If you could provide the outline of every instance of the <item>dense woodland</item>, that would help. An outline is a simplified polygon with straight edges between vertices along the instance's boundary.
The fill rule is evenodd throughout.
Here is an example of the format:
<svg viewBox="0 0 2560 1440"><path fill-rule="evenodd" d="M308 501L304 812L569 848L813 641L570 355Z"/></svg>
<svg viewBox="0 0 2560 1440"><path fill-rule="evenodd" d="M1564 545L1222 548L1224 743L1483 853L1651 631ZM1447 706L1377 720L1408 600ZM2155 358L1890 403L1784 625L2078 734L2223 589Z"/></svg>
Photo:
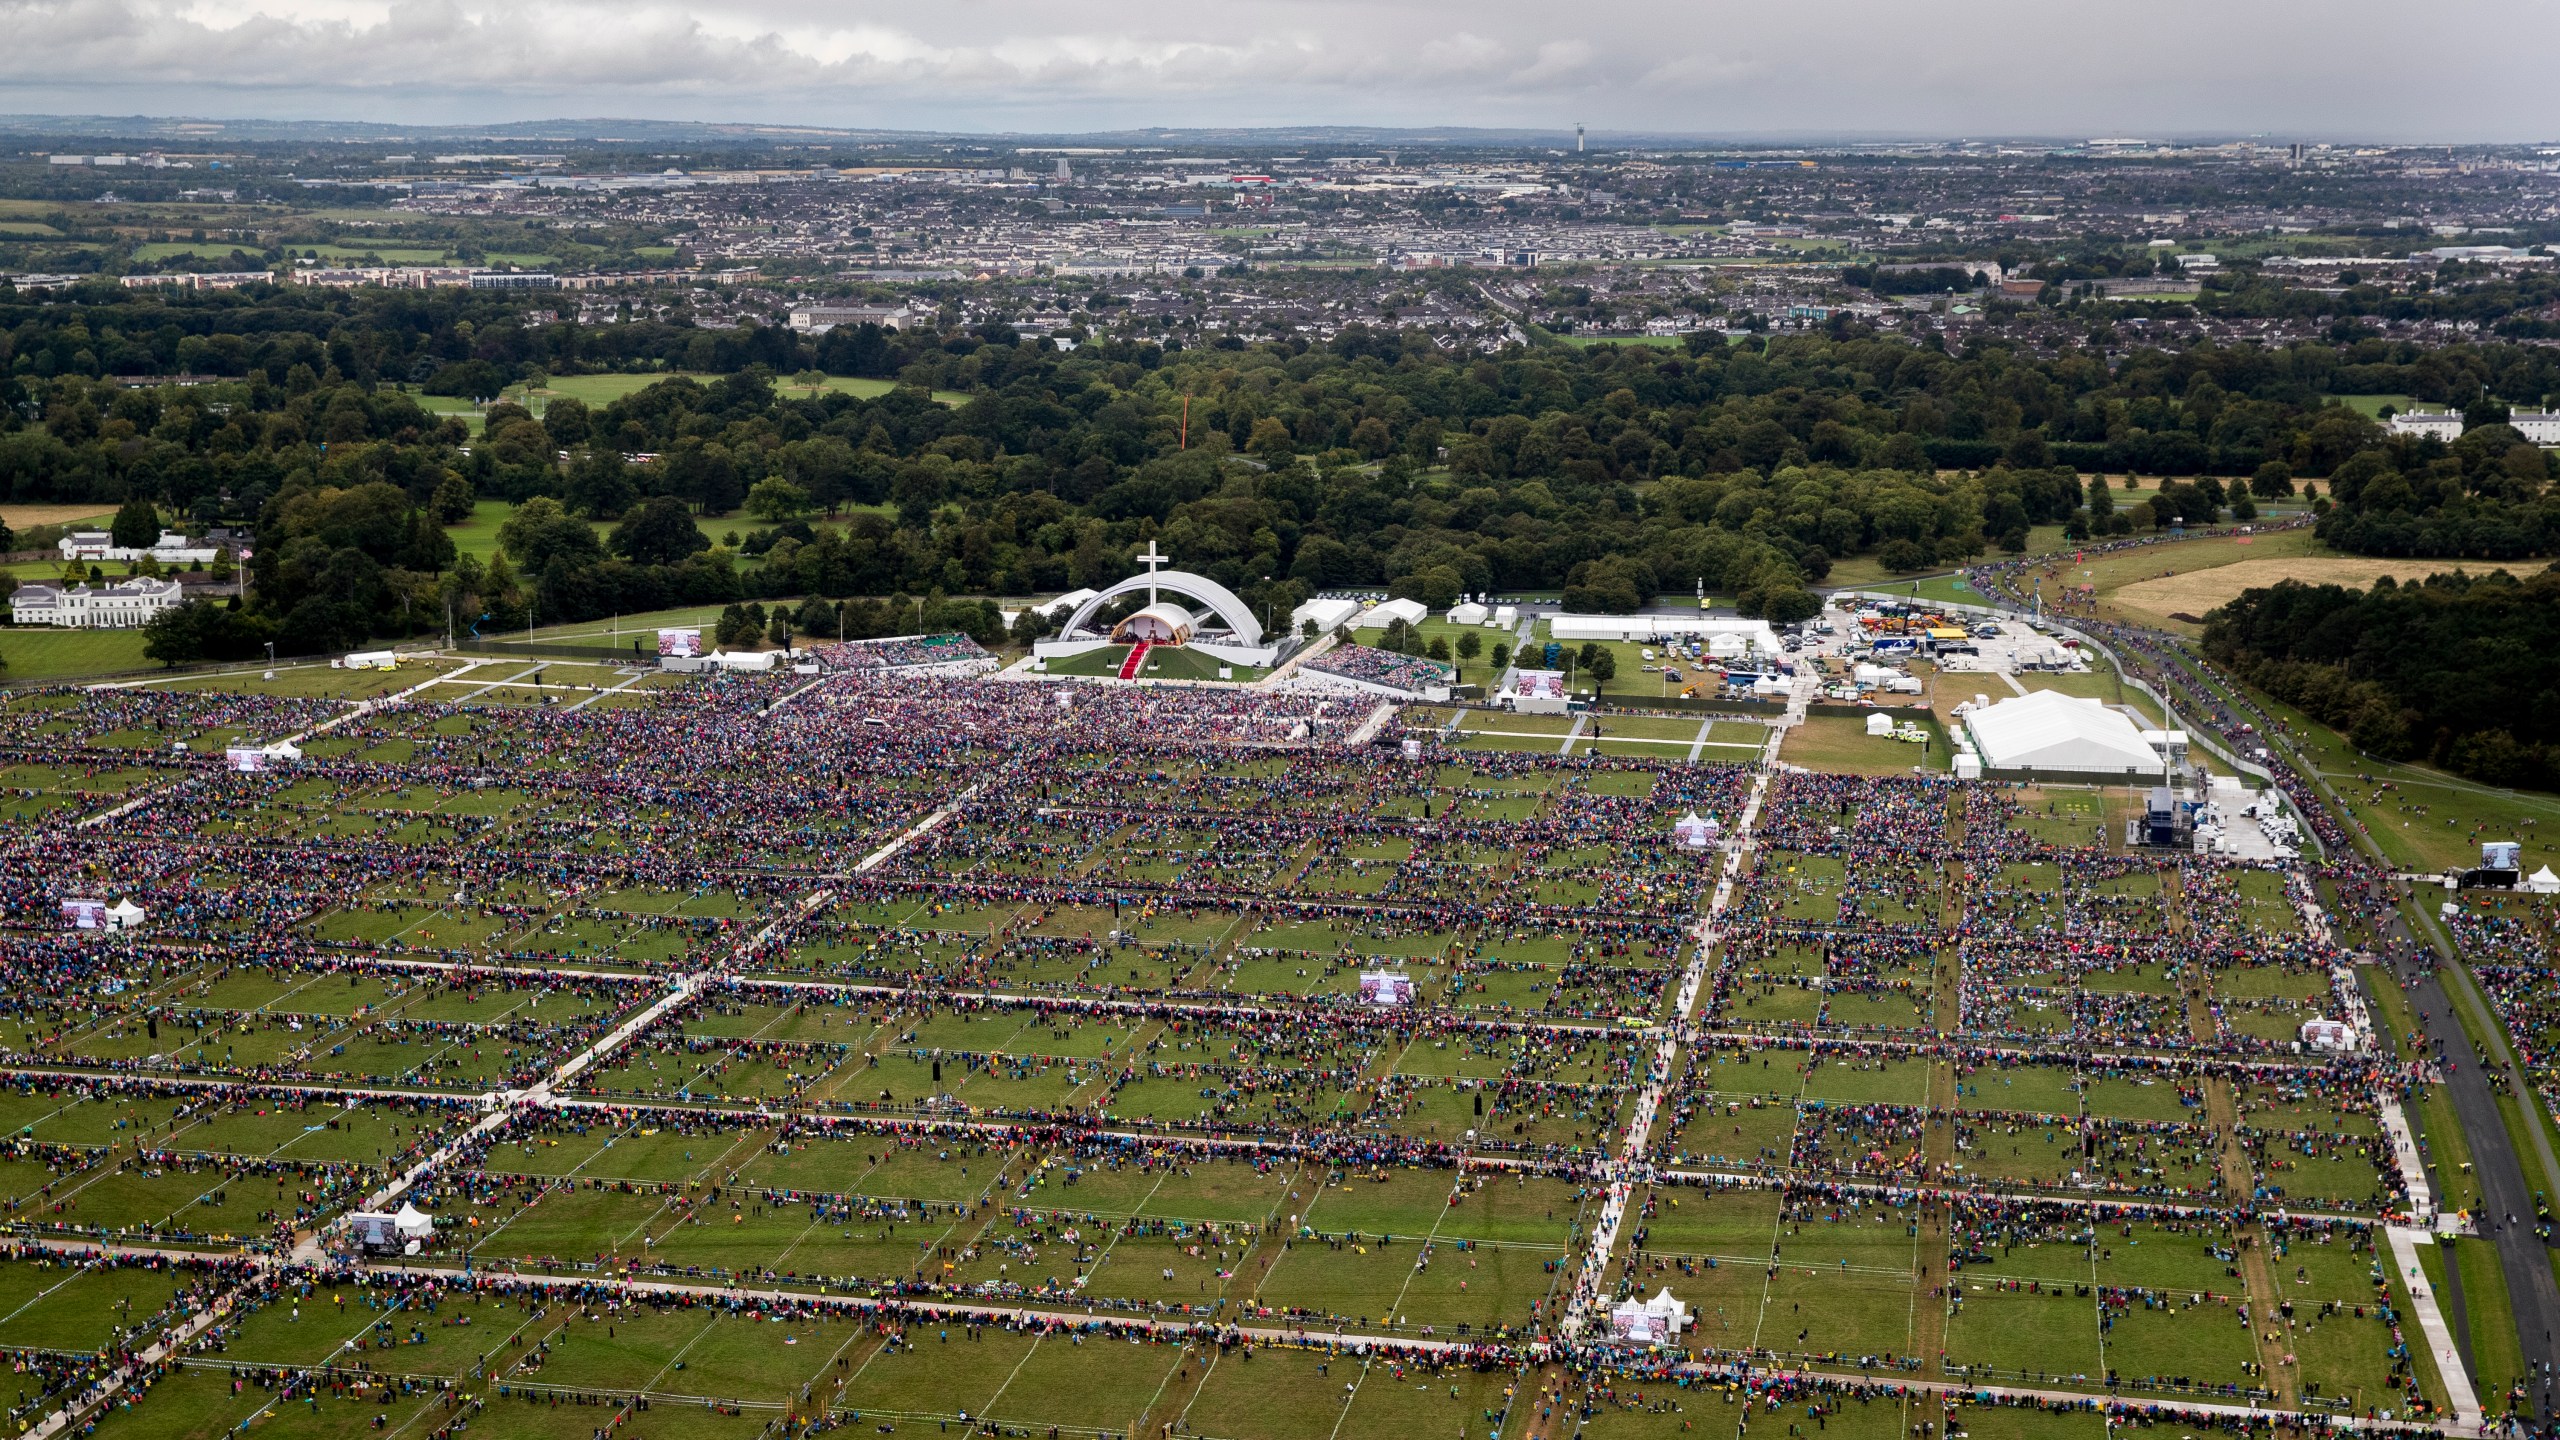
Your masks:
<svg viewBox="0 0 2560 1440"><path fill-rule="evenodd" d="M2292 582L2248 592L2207 618L2204 649L2256 686L2347 733L2359 749L2389 760L2422 759L2490 783L2551 788L2560 782L2560 687L2546 658L2560 642L2560 573L2545 571L2523 580L2500 570L2485 576L2454 572L2403 585L2384 578L2367 592Z"/></svg>
<svg viewBox="0 0 2560 1440"><path fill-rule="evenodd" d="M1351 328L1328 345L1096 341L1067 354L997 326L942 334L839 330L814 341L779 328L528 323L523 299L450 292L261 292L192 296L78 292L70 302L0 307L0 495L17 502L146 500L194 521L252 524L258 537L247 606L197 624L202 647L324 649L365 638L779 597L935 597L1052 591L1118 579L1145 538L1277 612L1320 588L1389 588L1437 603L1485 589L1559 592L1576 608L1621 609L1700 585L1774 618L1804 614L1836 561L1870 555L1897 573L1949 565L2057 523L2075 537L2234 514L2310 483L2334 544L2384 553L2509 556L2547 548L2549 461L2508 431L2485 429L2455 445L2387 440L2376 423L2324 397L2331 391L2560 390L2547 355L2517 346L2227 348L2040 357L1990 341L1962 354L1856 332L1657 349L1534 347L1485 358L1444 353L1415 333ZM493 404L479 436L399 389L482 397L527 377L654 367L719 374L671 378L606 406ZM493 562L458 556L444 529L483 498L522 503ZM2124 510L2080 472L2104 467L2188 477L2155 500ZM902 381L876 400L775 384L812 369Z"/></svg>

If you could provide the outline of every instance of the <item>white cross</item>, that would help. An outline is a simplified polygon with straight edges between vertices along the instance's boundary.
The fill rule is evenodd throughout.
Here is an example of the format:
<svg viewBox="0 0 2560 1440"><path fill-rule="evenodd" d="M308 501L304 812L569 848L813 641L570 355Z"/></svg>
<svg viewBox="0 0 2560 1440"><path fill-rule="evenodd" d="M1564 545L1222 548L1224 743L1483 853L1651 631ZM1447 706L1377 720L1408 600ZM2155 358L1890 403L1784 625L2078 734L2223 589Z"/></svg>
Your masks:
<svg viewBox="0 0 2560 1440"><path fill-rule="evenodd" d="M1163 556L1157 548L1156 541L1151 538L1147 550L1135 557L1146 565L1150 577L1149 596L1150 605L1157 603L1157 591L1153 582L1156 571L1163 563L1169 563L1170 557Z"/></svg>

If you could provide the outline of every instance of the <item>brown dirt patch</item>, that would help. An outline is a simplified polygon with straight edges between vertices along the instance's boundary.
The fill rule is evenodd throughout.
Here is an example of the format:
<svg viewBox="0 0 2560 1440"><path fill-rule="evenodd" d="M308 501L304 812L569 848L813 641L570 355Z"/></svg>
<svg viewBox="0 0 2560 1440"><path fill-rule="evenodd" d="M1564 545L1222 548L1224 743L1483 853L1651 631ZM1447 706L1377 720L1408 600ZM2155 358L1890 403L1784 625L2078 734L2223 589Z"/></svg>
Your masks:
<svg viewBox="0 0 2560 1440"><path fill-rule="evenodd" d="M16 504L0 505L0 521L16 531L38 526L58 525L95 519L102 521L112 517L115 506L102 507L93 503L72 505L60 504Z"/></svg>
<svg viewBox="0 0 2560 1440"><path fill-rule="evenodd" d="M2238 597L2244 590L2271 586L2286 579L2364 589L2386 576L2403 583L2462 567L2480 572L2503 567L2520 575L2538 572L2551 562L2540 561L2464 566L2444 560L2406 560L2324 556L2245 560L2177 575L2142 580L2121 587L2109 598L2122 607L2176 619L2181 612L2200 616Z"/></svg>

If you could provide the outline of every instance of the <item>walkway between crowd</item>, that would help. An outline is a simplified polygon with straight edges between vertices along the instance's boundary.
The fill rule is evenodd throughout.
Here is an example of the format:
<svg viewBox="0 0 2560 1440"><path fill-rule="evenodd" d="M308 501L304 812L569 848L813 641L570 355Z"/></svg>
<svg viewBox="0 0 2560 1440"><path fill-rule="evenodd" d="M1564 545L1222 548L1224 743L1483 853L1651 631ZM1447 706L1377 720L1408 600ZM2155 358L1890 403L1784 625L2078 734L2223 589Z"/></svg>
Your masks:
<svg viewBox="0 0 2560 1440"><path fill-rule="evenodd" d="M1602 1288L1634 1185L1640 1175L1654 1119L1674 1079L1680 1030L1697 1002L1722 934L1721 921L1734 896L1780 749L1790 730L1804 719L1812 679L1809 667L1799 678L1786 715L1772 727L1749 792L1725 847L1713 896L1695 930L1693 951L1675 992L1674 1023L1660 1036L1644 1083L1631 1104L1624 1142L1615 1158L1603 1164L1607 1194L1591 1233L1590 1248L1558 1329L1569 1341L1578 1336L1602 1301Z"/></svg>
<svg viewBox="0 0 2560 1440"><path fill-rule="evenodd" d="M1337 642L1333 633L1327 633L1301 648L1282 664L1248 687L1257 690L1272 690L1282 688L1307 662L1331 649Z"/></svg>
<svg viewBox="0 0 2560 1440"><path fill-rule="evenodd" d="M2384 1227L2386 1242L2410 1299L2420 1328L2433 1355L2457 1424L2478 1426L2483 1415L2461 1355L2415 1249L2417 1243L2436 1244L2432 1232L2397 1225Z"/></svg>

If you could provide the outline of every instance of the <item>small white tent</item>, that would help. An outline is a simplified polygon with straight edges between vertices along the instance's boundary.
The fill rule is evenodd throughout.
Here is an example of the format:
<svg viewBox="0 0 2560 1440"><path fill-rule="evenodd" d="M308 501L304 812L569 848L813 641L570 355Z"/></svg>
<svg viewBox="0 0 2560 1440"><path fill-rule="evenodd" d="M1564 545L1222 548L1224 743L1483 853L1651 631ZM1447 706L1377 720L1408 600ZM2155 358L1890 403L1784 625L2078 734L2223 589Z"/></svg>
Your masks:
<svg viewBox="0 0 2560 1440"><path fill-rule="evenodd" d="M1894 727L1891 717L1879 711L1871 713L1865 719L1865 732L1869 737L1891 737Z"/></svg>
<svg viewBox="0 0 2560 1440"><path fill-rule="evenodd" d="M393 1218L398 1232L403 1238L423 1240L432 1237L434 1228L432 1218L414 1207L411 1203L404 1202Z"/></svg>
<svg viewBox="0 0 2560 1440"><path fill-rule="evenodd" d="M1676 842L1684 848L1692 850L1705 850L1713 844L1718 827L1692 810L1674 824L1673 831Z"/></svg>
<svg viewBox="0 0 2560 1440"><path fill-rule="evenodd" d="M145 917L145 911L128 898L119 901L105 911L108 929L118 931L127 930L139 925Z"/></svg>
<svg viewBox="0 0 2560 1440"><path fill-rule="evenodd" d="M2537 894L2551 894L2560 893L2560 874L2556 874L2550 866L2547 864L2526 879L2525 887L2529 892Z"/></svg>
<svg viewBox="0 0 2560 1440"><path fill-rule="evenodd" d="M1450 607L1446 617L1451 624L1476 626L1481 625L1489 618L1490 612L1487 607L1479 603L1467 602Z"/></svg>
<svg viewBox="0 0 2560 1440"><path fill-rule="evenodd" d="M1670 1343L1690 1322L1688 1307L1665 1288L1650 1300L1625 1299L1610 1311L1610 1325L1615 1338L1633 1344L1657 1345Z"/></svg>

